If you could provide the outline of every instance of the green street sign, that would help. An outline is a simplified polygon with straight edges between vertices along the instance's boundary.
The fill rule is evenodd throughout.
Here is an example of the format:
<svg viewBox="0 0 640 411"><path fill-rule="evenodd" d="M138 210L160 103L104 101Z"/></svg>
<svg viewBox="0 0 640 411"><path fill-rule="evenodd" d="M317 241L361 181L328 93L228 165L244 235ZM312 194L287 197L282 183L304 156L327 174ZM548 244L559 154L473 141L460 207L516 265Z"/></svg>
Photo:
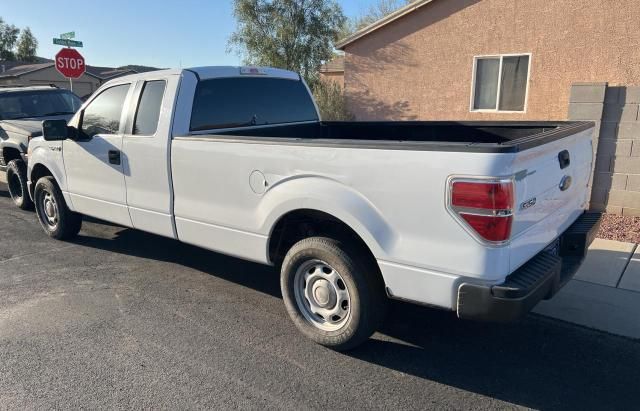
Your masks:
<svg viewBox="0 0 640 411"><path fill-rule="evenodd" d="M71 32L62 33L60 36L61 39L67 39L67 40L75 38L75 31L71 31Z"/></svg>
<svg viewBox="0 0 640 411"><path fill-rule="evenodd" d="M53 40L53 44L66 46L69 47L83 47L83 43L80 41L73 40L60 38L54 38Z"/></svg>

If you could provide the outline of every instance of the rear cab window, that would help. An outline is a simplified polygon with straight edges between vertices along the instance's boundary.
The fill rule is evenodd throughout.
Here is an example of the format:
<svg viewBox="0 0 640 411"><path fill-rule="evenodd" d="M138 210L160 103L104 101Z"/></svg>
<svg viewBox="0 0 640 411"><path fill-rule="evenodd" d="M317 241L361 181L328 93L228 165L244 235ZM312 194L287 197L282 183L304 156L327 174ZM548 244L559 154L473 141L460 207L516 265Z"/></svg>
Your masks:
<svg viewBox="0 0 640 411"><path fill-rule="evenodd" d="M152 81L146 81L143 86L135 116L133 130L133 135L151 136L156 133L161 109L162 102L166 86L165 80L154 80Z"/></svg>
<svg viewBox="0 0 640 411"><path fill-rule="evenodd" d="M190 131L198 131L231 128L314 121L318 121L318 115L311 96L303 82L299 80L261 77L233 77L204 80L200 81L196 88L190 124Z"/></svg>

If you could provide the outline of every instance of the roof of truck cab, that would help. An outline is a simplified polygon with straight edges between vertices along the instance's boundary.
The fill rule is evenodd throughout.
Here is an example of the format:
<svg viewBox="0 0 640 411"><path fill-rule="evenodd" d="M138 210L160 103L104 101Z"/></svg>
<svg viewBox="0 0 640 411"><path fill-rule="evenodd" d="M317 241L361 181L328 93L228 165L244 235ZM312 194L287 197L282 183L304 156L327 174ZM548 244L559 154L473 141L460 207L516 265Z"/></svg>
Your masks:
<svg viewBox="0 0 640 411"><path fill-rule="evenodd" d="M174 69L160 70L123 76L108 82L111 83L115 82L119 83L131 81L151 79L169 75L180 75L186 72L195 73L201 80L226 77L265 77L271 77L295 80L299 80L300 76L296 73L291 71L281 69L266 67L228 66L206 66L181 69ZM246 68L254 68L258 70L260 74L241 73L241 70Z"/></svg>
<svg viewBox="0 0 640 411"><path fill-rule="evenodd" d="M151 79L173 75L180 75L185 70L181 69L167 69L165 70L159 70L133 74L123 76L110 80L103 84L110 84L128 82L140 80L144 80Z"/></svg>
<svg viewBox="0 0 640 411"><path fill-rule="evenodd" d="M289 79L294 80L299 80L300 76L296 73L291 71L276 68L266 67L240 66L210 66L208 67L197 67L186 69L195 73L198 75L200 79L207 79L224 77L249 76L264 76ZM241 69L256 69L259 73L254 74L248 73L241 73Z"/></svg>
<svg viewBox="0 0 640 411"><path fill-rule="evenodd" d="M0 85L0 93L19 92L45 91L49 91L62 90L57 87L46 85L40 86L9 86L5 87Z"/></svg>

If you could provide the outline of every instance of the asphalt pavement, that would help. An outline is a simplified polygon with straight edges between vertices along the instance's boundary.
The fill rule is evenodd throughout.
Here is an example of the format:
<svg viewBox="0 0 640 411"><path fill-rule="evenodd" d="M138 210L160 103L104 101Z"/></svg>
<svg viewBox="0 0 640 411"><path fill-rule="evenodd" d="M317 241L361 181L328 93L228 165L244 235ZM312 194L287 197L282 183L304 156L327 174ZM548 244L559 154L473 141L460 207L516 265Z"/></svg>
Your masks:
<svg viewBox="0 0 640 411"><path fill-rule="evenodd" d="M640 342L533 315L516 324L500 325L460 321L451 313L400 303L392 304L386 326L362 347L349 353L337 353L310 342L299 334L287 316L281 298L277 273L272 268L238 260L156 236L98 222L85 222L80 236L72 242L58 242L45 237L33 213L20 211L11 204L4 184L0 189L0 408L142 408L411 409L485 409L527 407L542 409L638 409L640 390Z"/></svg>

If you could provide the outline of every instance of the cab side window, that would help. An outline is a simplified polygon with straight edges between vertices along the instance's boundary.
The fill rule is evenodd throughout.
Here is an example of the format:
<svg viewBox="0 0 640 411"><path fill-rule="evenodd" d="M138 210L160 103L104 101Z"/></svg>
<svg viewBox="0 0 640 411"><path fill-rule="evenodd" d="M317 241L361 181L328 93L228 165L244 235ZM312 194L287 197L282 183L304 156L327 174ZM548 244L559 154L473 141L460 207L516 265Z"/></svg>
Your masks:
<svg viewBox="0 0 640 411"><path fill-rule="evenodd" d="M149 81L145 82L143 88L136 113L133 130L133 135L144 135L149 136L154 135L157 129L160 114L161 106L166 84L163 79L158 81Z"/></svg>
<svg viewBox="0 0 640 411"><path fill-rule="evenodd" d="M84 111L81 128L82 132L88 137L92 137L98 134L118 134L120 127L120 120L127 93L130 86L129 84L123 84L106 89L91 102Z"/></svg>

